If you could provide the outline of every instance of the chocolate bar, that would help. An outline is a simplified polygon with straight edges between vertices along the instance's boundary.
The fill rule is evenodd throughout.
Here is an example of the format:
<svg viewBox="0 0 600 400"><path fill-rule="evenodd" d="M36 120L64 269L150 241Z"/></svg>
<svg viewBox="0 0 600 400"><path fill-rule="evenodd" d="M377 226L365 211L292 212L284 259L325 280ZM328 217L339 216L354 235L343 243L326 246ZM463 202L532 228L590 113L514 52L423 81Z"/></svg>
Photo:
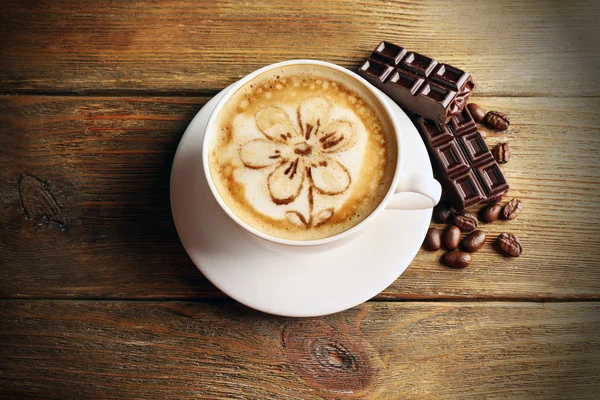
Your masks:
<svg viewBox="0 0 600 400"><path fill-rule="evenodd" d="M483 202L492 202L498 200L509 188L501 169L487 146L467 108L464 108L461 113L452 117L447 125L443 125L431 120L421 117L416 120L415 124L425 143L431 158L436 177L442 185L443 192L455 206L458 210Z"/></svg>
<svg viewBox="0 0 600 400"><path fill-rule="evenodd" d="M385 93L401 107L417 115L445 124L449 122L450 118L460 114L466 105L468 99L475 88L471 75L451 65L439 63L433 59L418 53L408 51L402 47L383 41L377 47L368 59L359 69L359 74L379 89Z"/></svg>

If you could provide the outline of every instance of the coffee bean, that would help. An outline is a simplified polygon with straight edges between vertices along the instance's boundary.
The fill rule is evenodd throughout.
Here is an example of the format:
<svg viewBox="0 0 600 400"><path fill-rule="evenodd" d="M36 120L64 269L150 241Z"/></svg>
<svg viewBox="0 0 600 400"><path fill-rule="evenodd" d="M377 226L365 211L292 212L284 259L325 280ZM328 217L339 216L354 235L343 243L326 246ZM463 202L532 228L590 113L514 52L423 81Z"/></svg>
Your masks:
<svg viewBox="0 0 600 400"><path fill-rule="evenodd" d="M476 229L478 225L478 221L476 216L469 212L465 211L461 211L461 212L454 215L453 223L463 231L472 231Z"/></svg>
<svg viewBox="0 0 600 400"><path fill-rule="evenodd" d="M443 243L446 249L451 250L457 249L460 243L461 233L460 229L454 225L449 225L445 230L443 236Z"/></svg>
<svg viewBox="0 0 600 400"><path fill-rule="evenodd" d="M463 239L462 243L462 247L469 253L473 253L477 251L484 245L486 238L486 233L480 230L476 230L470 234Z"/></svg>
<svg viewBox="0 0 600 400"><path fill-rule="evenodd" d="M508 220L512 220L516 218L521 212L524 206L522 202L518 199L515 198L506 203L502 211L503 218Z"/></svg>
<svg viewBox="0 0 600 400"><path fill-rule="evenodd" d="M485 115L485 120L487 124L495 128L501 130L505 130L509 128L510 122L507 115L503 113L496 111L490 111Z"/></svg>
<svg viewBox="0 0 600 400"><path fill-rule="evenodd" d="M519 257L522 253L522 245L520 241L516 235L509 233L502 233L498 236L497 241L498 247L505 253L513 257Z"/></svg>
<svg viewBox="0 0 600 400"><path fill-rule="evenodd" d="M441 248L441 231L431 226L428 230L422 246L425 250L430 251L435 251Z"/></svg>
<svg viewBox="0 0 600 400"><path fill-rule="evenodd" d="M510 159L512 153L511 150L510 145L507 143L498 143L494 148L492 151L494 157L499 164L503 164L507 163Z"/></svg>
<svg viewBox="0 0 600 400"><path fill-rule="evenodd" d="M452 216L457 211L448 203L439 203L434 209L433 213L433 217L436 222L441 223L445 223L449 221Z"/></svg>
<svg viewBox="0 0 600 400"><path fill-rule="evenodd" d="M473 118L476 122L481 122L485 117L485 113L483 109L478 105L474 103L469 103L467 106L468 110L471 114Z"/></svg>
<svg viewBox="0 0 600 400"><path fill-rule="evenodd" d="M461 269L467 267L471 262L472 258L469 253L456 250L446 252L442 258L445 265L451 268Z"/></svg>
<svg viewBox="0 0 600 400"><path fill-rule="evenodd" d="M480 211L480 216L481 220L487 223L490 223L497 220L499 217L503 207L500 204L496 203L497 204L492 204L485 207Z"/></svg>

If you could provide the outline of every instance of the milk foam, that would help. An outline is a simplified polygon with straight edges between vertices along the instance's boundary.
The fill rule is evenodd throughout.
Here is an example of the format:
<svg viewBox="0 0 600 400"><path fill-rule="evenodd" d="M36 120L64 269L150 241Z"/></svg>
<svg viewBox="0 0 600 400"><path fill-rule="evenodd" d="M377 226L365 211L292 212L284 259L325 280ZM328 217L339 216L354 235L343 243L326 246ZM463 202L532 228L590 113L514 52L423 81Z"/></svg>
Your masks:
<svg viewBox="0 0 600 400"><path fill-rule="evenodd" d="M344 75L322 66L306 73L306 67L284 67L276 71L257 78L237 91L219 114L211 136L209 163L212 177L223 200L242 220L259 230L277 237L300 240L316 239L330 236L348 229L364 219L375 209L387 192L394 172L396 160L396 142L389 123L373 105L372 95Z"/></svg>

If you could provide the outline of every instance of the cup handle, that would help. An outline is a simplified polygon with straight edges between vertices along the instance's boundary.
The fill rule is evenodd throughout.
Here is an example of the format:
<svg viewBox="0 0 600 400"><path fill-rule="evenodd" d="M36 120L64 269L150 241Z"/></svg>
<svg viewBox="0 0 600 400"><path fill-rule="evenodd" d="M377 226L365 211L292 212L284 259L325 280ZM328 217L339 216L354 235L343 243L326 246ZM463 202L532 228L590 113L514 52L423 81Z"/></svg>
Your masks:
<svg viewBox="0 0 600 400"><path fill-rule="evenodd" d="M425 209L432 208L439 202L441 195L441 186L438 181L431 177L426 177L415 174L407 173L401 173L401 175L391 201L387 205L386 209L410 210Z"/></svg>

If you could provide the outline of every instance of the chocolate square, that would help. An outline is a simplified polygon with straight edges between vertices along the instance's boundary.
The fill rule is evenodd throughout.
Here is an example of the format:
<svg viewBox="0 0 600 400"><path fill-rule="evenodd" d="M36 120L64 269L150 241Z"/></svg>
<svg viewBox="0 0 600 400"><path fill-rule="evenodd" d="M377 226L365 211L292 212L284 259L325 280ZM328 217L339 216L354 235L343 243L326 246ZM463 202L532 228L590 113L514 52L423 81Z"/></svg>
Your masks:
<svg viewBox="0 0 600 400"><path fill-rule="evenodd" d="M433 73L430 78L434 81L442 85L450 88L455 91L457 91L464 85L469 76L470 75L459 69L446 64L439 64Z"/></svg>
<svg viewBox="0 0 600 400"><path fill-rule="evenodd" d="M402 67L411 71L422 77L428 77L437 65L437 61L433 59L418 53L410 52L406 56L400 63Z"/></svg>
<svg viewBox="0 0 600 400"><path fill-rule="evenodd" d="M404 48L385 41L382 41L373 52L371 55L372 58L379 60L390 65L396 65L400 62L402 58L407 52Z"/></svg>
<svg viewBox="0 0 600 400"><path fill-rule="evenodd" d="M405 72L395 71L389 80L389 84L401 87L409 90L412 95L416 94L416 93L422 85L424 81L424 79L414 75Z"/></svg>
<svg viewBox="0 0 600 400"><path fill-rule="evenodd" d="M477 175L485 193L489 197L501 193L508 189L508 185L504 176L499 166L494 159L491 162L483 166L476 168L475 172Z"/></svg>
<svg viewBox="0 0 600 400"><path fill-rule="evenodd" d="M456 141L452 141L434 149L432 155L436 160L438 168L441 168L441 173L449 178L452 178L465 173L469 171L469 167Z"/></svg>
<svg viewBox="0 0 600 400"><path fill-rule="evenodd" d="M433 148L453 140L453 135L448 131L447 127L434 121L420 118L417 122L418 127L421 134L426 142L426 143L430 143Z"/></svg>
<svg viewBox="0 0 600 400"><path fill-rule="evenodd" d="M442 105L442 107L447 107L449 103L453 100L456 95L456 92L446 89L440 86L436 85L432 83L426 83L420 91L419 96L423 96L438 103Z"/></svg>
<svg viewBox="0 0 600 400"><path fill-rule="evenodd" d="M459 137L464 135L470 133L477 131L477 127L470 113L466 107L458 114L453 116L452 117L448 125L450 130L455 136Z"/></svg>
<svg viewBox="0 0 600 400"><path fill-rule="evenodd" d="M466 207L476 204L484 200L484 195L472 171L467 171L469 172L456 178L450 182L454 192L460 200L459 201Z"/></svg>
<svg viewBox="0 0 600 400"><path fill-rule="evenodd" d="M477 131L458 138L457 140L472 167L477 167L490 162L493 161L493 157L488 147L480 133Z"/></svg>
<svg viewBox="0 0 600 400"><path fill-rule="evenodd" d="M378 61L372 59L368 59L359 69L366 75L372 79L375 79L383 83L393 70L393 67Z"/></svg>

